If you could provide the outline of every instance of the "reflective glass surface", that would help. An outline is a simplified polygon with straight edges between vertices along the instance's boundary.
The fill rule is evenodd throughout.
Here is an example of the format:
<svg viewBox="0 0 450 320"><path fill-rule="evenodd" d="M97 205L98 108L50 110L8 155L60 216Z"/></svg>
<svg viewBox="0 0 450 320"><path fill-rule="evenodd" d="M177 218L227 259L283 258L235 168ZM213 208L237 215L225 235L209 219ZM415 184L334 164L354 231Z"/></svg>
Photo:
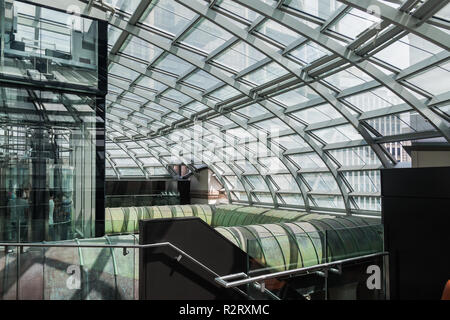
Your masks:
<svg viewBox="0 0 450 320"><path fill-rule="evenodd" d="M401 11L399 4L384 2L383 12L376 14L361 3L332 0L299 1L185 0L176 1L158 0L136 13L137 3L110 2L119 10L134 16L136 23L125 30L120 21L129 19L116 14L110 25L110 48L120 48L118 53L110 53L110 86L108 98L108 132L107 173L112 177L146 177L170 175L169 164L191 162L207 164L225 188L229 201L251 204L268 203L286 207L323 209L358 214L378 214L380 209L379 168L398 165L410 167L410 157L402 147L411 141L431 137L442 142L450 140L447 104L450 79L448 61L449 30L429 22L431 17L416 17L417 28L400 21L393 25L387 17L396 15L408 18L424 4L420 1L408 12ZM447 6L436 11L433 18L449 23ZM126 144L133 141L143 148L138 157ZM127 57L127 61L118 61L117 55ZM125 154L114 153L121 149Z"/></svg>

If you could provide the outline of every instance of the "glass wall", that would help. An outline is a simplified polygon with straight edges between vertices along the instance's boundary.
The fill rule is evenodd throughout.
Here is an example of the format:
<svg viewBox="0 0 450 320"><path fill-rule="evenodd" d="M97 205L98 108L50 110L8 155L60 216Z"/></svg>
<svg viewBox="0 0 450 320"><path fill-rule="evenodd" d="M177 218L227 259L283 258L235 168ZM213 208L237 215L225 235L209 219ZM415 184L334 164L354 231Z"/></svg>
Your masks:
<svg viewBox="0 0 450 320"><path fill-rule="evenodd" d="M1 35L0 76L10 79L18 79L36 82L43 82L49 85L63 87L96 89L98 84L98 22L93 20L17 1L7 0L0 0L0 16L2 17L0 25Z"/></svg>
<svg viewBox="0 0 450 320"><path fill-rule="evenodd" d="M95 220L104 220L104 106L107 81L105 64L107 55L106 22L43 7L20 1L0 0L0 111L0 241L27 242L60 240L99 236L105 228Z"/></svg>
<svg viewBox="0 0 450 320"><path fill-rule="evenodd" d="M2 241L23 242L61 240L94 236L96 199L96 97L4 87L0 91L0 228Z"/></svg>

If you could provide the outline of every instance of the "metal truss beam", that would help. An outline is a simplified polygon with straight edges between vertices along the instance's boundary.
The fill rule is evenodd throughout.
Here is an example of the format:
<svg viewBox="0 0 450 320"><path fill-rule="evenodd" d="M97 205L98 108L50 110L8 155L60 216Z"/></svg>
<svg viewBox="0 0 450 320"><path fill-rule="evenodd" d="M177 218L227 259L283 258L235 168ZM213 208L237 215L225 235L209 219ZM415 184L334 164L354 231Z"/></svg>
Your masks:
<svg viewBox="0 0 450 320"><path fill-rule="evenodd" d="M145 75L164 84L170 88L177 90L182 93L203 104L213 110L218 110L218 107L189 89L182 87L173 80L171 80L165 77L158 76L156 73L146 70ZM306 188L295 173L295 169L289 164L288 160L278 155L271 149L270 149L274 156L278 157L283 164L287 167L297 183L299 188L302 192L306 210L309 208L309 201L306 195ZM131 63L126 59L116 56L110 55L110 60L114 62L138 72L143 72L132 63ZM246 130L258 139L259 136L256 130L250 128L239 120L227 114L222 114L232 121L238 126ZM155 103L155 99L149 96L144 96L141 94L134 92L134 93ZM163 106L170 109L174 108L161 101L157 102ZM271 189L270 183L266 180L269 190ZM272 189L272 196L276 199L275 193ZM266 142L265 147L269 148ZM265 175L259 174L264 178Z"/></svg>
<svg viewBox="0 0 450 320"><path fill-rule="evenodd" d="M111 18L111 23L123 31L122 34L132 34L164 50L164 54L170 53L195 66L174 81L156 72L148 70L137 71L161 82L160 80L170 81L170 88L190 96L194 100L206 105L209 109L193 114L186 112L184 115L187 119L175 121L181 125L187 125L200 115L204 118L216 115L224 115L235 123L240 122L237 126L248 130L251 121L243 121L228 113L232 108L241 107L257 102L261 104L269 112L282 121L309 144L312 151L317 153L327 165L335 170L330 170L337 181L346 205L346 213L352 211L349 204L350 196L354 195L344 179L340 178L340 170L336 169L332 159L326 151L335 148L339 144L328 144L323 147L318 145L308 134L312 130L349 123L359 132L366 141L353 141L341 144L343 148L353 145L365 145L369 144L386 166L390 166L391 162L380 144L399 137L390 137L372 138L363 124L365 120L378 115L385 116L384 111L393 114L399 111L410 110L408 106L413 108L423 116L448 139L445 122L432 111L430 107L441 101L446 101L444 97L431 97L430 101L421 101L405 90L400 81L440 63L446 61L447 57L443 55L429 59L398 73L396 79L386 76L364 59L369 59L369 54L362 58L336 41L303 23L296 19L296 24L290 24L289 17L285 12L281 1L276 9L271 8L260 1L250 0L246 1L240 0L235 1L261 14L259 24L266 19L271 19L303 35L306 39L301 39L279 53L267 46L265 42L253 36L245 30L240 29L217 13L218 8L213 4L207 7L206 14L192 8L200 3L192 0L175 0L198 14L197 19L206 17L235 36L229 42L214 51L215 55L211 55L205 60L201 60L177 47L176 41L182 38L184 33L189 31L193 24L189 24L176 38L169 42L158 35L131 24L116 17ZM259 94L263 90L272 94L272 84L268 84L252 89L236 80L243 75L258 68L252 65L243 73L234 78L227 75L207 62L226 50L237 41L245 41L257 49L269 56L266 63L273 61L279 64L297 78L297 82L293 81L284 81L285 88L293 89L296 84L304 83L321 97L301 107L319 102L324 103L329 102L344 118L334 120L328 124L322 123L309 125L305 128L301 128L286 115L300 106L289 107L286 112L276 111L280 108L267 100L261 102ZM375 79L373 82L339 92L336 97L329 93L329 89L315 79L311 79L300 67L283 56L309 40L319 44L331 51L333 55L345 63L355 66ZM352 115L348 110L345 102L340 101L350 93L357 94L380 86L387 87L405 101L406 105L368 112L364 112L357 116ZM205 71L238 90L243 95L215 104L204 97L212 91L200 95L186 86L180 84L183 79L198 69ZM384 39L378 38L376 43L368 44L362 49L372 53L390 44L391 39L387 35ZM327 65L325 69L312 69L317 77L325 71L328 76L329 71L334 72L338 65ZM335 13L336 17L325 22L330 25L345 13L344 9L339 14ZM172 106L169 110L183 115L181 108ZM302 188L302 196L307 199L310 193ZM164 102L163 98L156 97L153 102L157 103ZM261 13L269 7L273 11L269 14ZM270 190L276 204L276 191ZM134 112L144 111L144 106L137 110L134 106ZM168 128L172 130L177 126L173 122ZM118 42L124 42L127 37L121 37ZM125 91L134 92L133 87L129 90L122 86ZM233 126L222 127L222 131L233 127ZM420 30L422 26L418 25L413 27ZM260 8L251 8L255 3ZM407 29L396 24L396 28ZM343 64L339 60L330 62ZM116 43L115 47L120 48L121 44ZM299 179L299 175L295 173L294 178ZM371 39L368 33L366 41ZM380 148L378 154L374 148ZM266 180L269 189L271 184ZM298 185L303 187L303 181ZM248 195L250 202L252 195ZM112 60L117 58L111 55ZM212 20L208 15L214 16ZM390 20L385 19L382 23ZM224 27L223 21L227 22ZM350 1L340 1L345 3Z"/></svg>
<svg viewBox="0 0 450 320"><path fill-rule="evenodd" d="M324 35L298 20L279 10L255 0L234 0L238 3L268 17L290 29L300 34L325 47L342 58L346 60L382 84L405 101L432 124L436 129L440 131L445 138L450 142L450 129L444 121L417 98L409 92L400 84L394 79L388 76L368 62L363 60L351 51L344 47L336 41ZM193 0L183 0L193 2L198 7L200 6ZM360 3L371 2L379 2L367 0ZM450 39L445 33L445 38ZM341 1L346 3L351 1ZM389 7L389 10L393 9Z"/></svg>
<svg viewBox="0 0 450 320"><path fill-rule="evenodd" d="M417 35L422 38L425 39L446 50L450 50L450 36L446 33L433 26L427 24L423 24L422 20L399 10L397 10L377 0L337 0L345 4L356 8L365 12L370 12L380 16L380 18L401 27L407 31ZM448 2L448 0L438 0L442 3Z"/></svg>
<svg viewBox="0 0 450 320"><path fill-rule="evenodd" d="M247 32L238 28L223 17L219 16L206 6L200 5L196 0L175 0L202 16L219 25L226 30L263 53L278 63L284 68L301 79L303 78L302 73L297 65L295 65L269 47L262 41L251 35ZM319 82L307 84L310 88L316 92L327 101L350 122L359 133L365 138L379 158L382 163L387 167L391 166L390 159L386 156L386 152L379 145L374 143L370 135L362 124L342 105L340 101L330 94L327 89L323 87ZM345 195L346 189L342 180L337 172L333 174L347 203L347 208L350 212L350 206L348 202L348 196ZM322 152L317 153L323 158L327 158L327 155ZM308 138L304 140L313 141Z"/></svg>

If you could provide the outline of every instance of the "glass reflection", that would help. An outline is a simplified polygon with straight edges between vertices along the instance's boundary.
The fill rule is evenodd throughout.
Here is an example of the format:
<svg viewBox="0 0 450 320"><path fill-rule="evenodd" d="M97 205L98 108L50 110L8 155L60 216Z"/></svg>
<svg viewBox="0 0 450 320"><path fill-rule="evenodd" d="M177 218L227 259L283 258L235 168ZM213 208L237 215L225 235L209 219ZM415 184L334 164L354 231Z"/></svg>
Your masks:
<svg viewBox="0 0 450 320"><path fill-rule="evenodd" d="M96 155L96 128L95 99L90 97L3 87L0 91L0 231L1 241L20 242L63 240L74 238L93 236L93 225L96 199L95 195Z"/></svg>

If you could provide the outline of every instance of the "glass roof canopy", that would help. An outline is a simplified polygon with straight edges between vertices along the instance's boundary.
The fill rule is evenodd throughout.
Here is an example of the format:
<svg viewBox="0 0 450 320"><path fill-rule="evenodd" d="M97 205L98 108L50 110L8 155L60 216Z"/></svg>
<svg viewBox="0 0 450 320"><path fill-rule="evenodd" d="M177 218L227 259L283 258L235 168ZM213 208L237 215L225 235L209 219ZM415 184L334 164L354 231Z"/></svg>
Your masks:
<svg viewBox="0 0 450 320"><path fill-rule="evenodd" d="M431 139L450 141L450 6L447 1L307 0L209 0L105 0L117 11L109 17L109 86L107 100L107 177L123 178L138 177L154 178L174 175L172 164L207 164L223 185L230 200L244 203L340 212L350 214L378 214L380 207L380 168L392 167L409 159L402 147L414 140Z"/></svg>

